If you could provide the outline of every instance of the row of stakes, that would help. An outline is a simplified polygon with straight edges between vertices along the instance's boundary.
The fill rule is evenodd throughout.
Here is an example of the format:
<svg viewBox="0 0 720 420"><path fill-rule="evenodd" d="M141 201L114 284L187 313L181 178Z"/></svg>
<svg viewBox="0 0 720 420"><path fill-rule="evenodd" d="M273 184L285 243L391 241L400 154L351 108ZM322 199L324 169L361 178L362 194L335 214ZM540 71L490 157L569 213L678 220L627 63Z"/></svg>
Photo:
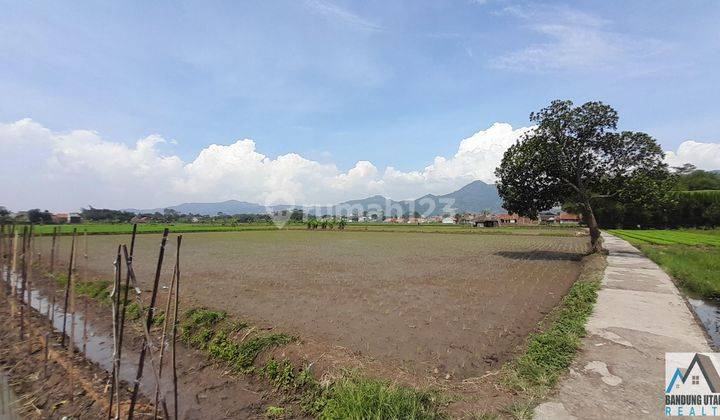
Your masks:
<svg viewBox="0 0 720 420"><path fill-rule="evenodd" d="M158 351L154 346L150 333L157 302L161 272L169 233L169 229L164 229L162 236L149 306L146 310L133 268L133 259L137 229L134 224L129 247L124 244L118 246L114 263L113 289L110 295L112 303L113 352L107 410L107 419L120 419L122 415L120 393L120 370L127 309L130 289L134 291L134 299L145 319L142 323L142 343L130 401L126 414L128 419L134 419L140 387L148 356L156 388L153 416L157 420L160 410L164 419L171 419L162 385L163 363L166 345L169 340L172 372L173 418L178 419L178 397L176 355L180 285L180 251L183 235L177 235L176 257L165 310L165 317ZM0 261L5 267L5 294L10 302L12 318L18 313L19 336L21 341L26 338L26 318L32 308L31 281L36 234L33 225L9 225L0 225ZM70 355L74 355L75 329L75 291L77 264L76 246L78 235L77 228L73 228L64 294L61 345ZM50 275L54 277L59 228L55 227L52 234L49 267ZM83 330L83 355L87 350L87 296L84 300L85 320ZM43 371L47 377L47 368L49 333L43 335L45 364ZM52 294L52 304L48 306L48 316L54 326L55 306L55 294ZM87 260L87 231L84 235L84 259ZM69 315L71 325L69 338L66 326ZM36 260L38 267L43 262L38 252ZM168 332L171 310L172 314L172 327ZM123 284L123 266L125 270Z"/></svg>

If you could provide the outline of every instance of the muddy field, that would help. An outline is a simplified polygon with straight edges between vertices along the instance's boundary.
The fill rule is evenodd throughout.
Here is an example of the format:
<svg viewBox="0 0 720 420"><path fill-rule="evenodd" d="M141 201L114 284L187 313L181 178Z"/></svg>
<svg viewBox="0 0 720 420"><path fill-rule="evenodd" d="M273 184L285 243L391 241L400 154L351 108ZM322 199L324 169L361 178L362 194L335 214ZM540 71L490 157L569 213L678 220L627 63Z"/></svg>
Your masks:
<svg viewBox="0 0 720 420"><path fill-rule="evenodd" d="M267 231L261 232L203 233L184 234L182 253L182 266L184 306L199 305L223 310L254 323L275 327L330 346L343 346L355 354L399 366L413 374L459 379L478 376L508 360L539 320L559 302L579 273L581 256L587 249L587 237L566 237L413 233ZM118 244L129 242L129 236L87 236L88 259L79 261L78 271L83 274L86 264L89 276L111 279L114 255ZM135 263L139 281L148 289L151 285L161 235L138 235ZM162 284L169 284L175 241L170 237ZM59 259L66 263L69 250L69 237L63 237L60 242ZM49 238L38 238L37 249L45 260L49 255ZM83 255L84 241L78 238L78 252Z"/></svg>

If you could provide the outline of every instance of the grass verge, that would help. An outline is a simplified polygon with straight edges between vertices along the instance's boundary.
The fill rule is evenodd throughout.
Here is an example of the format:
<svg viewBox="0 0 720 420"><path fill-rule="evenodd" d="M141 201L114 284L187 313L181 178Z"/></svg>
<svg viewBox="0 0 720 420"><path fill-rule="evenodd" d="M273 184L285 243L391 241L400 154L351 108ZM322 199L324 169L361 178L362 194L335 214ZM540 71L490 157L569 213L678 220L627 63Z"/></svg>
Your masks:
<svg viewBox="0 0 720 420"><path fill-rule="evenodd" d="M676 245L668 246L642 245L638 247L653 261L664 268L666 272L676 279L677 284L686 292L706 298L720 298L720 247L703 247Z"/></svg>
<svg viewBox="0 0 720 420"><path fill-rule="evenodd" d="M557 308L543 321L540 332L529 335L526 352L503 367L502 384L510 390L519 394L519 399L505 410L505 414L515 418L524 418L531 417L535 405L548 396L560 378L567 370L575 358L582 339L586 334L585 325L596 301L605 264L604 255L591 255L586 258L581 276L572 286Z"/></svg>
<svg viewBox="0 0 720 420"><path fill-rule="evenodd" d="M323 419L438 419L446 417L443 412L445 402L438 392L401 386L385 381L362 377L358 373L349 372L333 383L323 385L313 376L310 365L296 367L288 360L269 359L262 367L255 367L255 361L261 352L271 348L286 345L298 339L282 333L256 333L247 323L228 320L227 313L203 308L194 308L186 312L181 322L181 338L186 344L202 350L212 359L226 363L239 373L256 374L264 378L279 392L283 393L287 400L298 404L304 413ZM272 410L267 416L278 415L280 410Z"/></svg>
<svg viewBox="0 0 720 420"><path fill-rule="evenodd" d="M610 233L626 240L639 249L652 260L659 265L676 280L677 285L686 293L705 298L720 299L720 245L717 239L719 229L703 231L694 230L678 231L633 231L611 230ZM683 241L670 241L679 236Z"/></svg>

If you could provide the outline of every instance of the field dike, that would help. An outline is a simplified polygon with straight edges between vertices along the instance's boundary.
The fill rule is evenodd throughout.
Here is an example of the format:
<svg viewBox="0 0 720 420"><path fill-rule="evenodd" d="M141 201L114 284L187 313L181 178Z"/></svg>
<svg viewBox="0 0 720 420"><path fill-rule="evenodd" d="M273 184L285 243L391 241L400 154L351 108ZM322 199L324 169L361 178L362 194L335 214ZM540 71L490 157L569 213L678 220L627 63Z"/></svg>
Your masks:
<svg viewBox="0 0 720 420"><path fill-rule="evenodd" d="M420 419L457 418L530 418L534 407L549 395L574 358L585 332L585 324L596 298L604 266L604 256L592 255L584 258L582 273L559 305L538 326L535 332L528 337L525 346L517 349L517 356L496 372L491 372L475 382L467 381L458 384L417 378L393 368L377 369L378 363L358 361L340 350L302 340L296 336L231 318L224 312L198 307L186 310L181 319L180 332L182 342L214 363L218 370L239 378L251 378L273 394L255 413L270 418L297 418L314 417L324 419L351 418L397 418ZM103 280L76 283L76 292L93 300L97 306L108 307L110 283ZM66 278L58 275L53 281L58 286L65 285ZM129 308L130 319L140 317L135 309ZM164 314L158 312L156 322L161 324ZM328 357L335 362L329 363L319 360ZM476 391L493 388L490 394Z"/></svg>

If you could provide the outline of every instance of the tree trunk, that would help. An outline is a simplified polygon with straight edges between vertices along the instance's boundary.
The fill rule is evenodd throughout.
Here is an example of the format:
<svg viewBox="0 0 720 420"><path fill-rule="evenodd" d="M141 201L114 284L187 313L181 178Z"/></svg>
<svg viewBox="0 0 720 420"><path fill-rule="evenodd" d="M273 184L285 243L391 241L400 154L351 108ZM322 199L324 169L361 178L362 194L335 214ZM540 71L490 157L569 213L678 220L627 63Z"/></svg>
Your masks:
<svg viewBox="0 0 720 420"><path fill-rule="evenodd" d="M585 221L589 229L590 236L591 242L591 249L593 253L597 253L602 251L601 240L600 242L601 233L593 212L591 207L587 204L584 214Z"/></svg>

